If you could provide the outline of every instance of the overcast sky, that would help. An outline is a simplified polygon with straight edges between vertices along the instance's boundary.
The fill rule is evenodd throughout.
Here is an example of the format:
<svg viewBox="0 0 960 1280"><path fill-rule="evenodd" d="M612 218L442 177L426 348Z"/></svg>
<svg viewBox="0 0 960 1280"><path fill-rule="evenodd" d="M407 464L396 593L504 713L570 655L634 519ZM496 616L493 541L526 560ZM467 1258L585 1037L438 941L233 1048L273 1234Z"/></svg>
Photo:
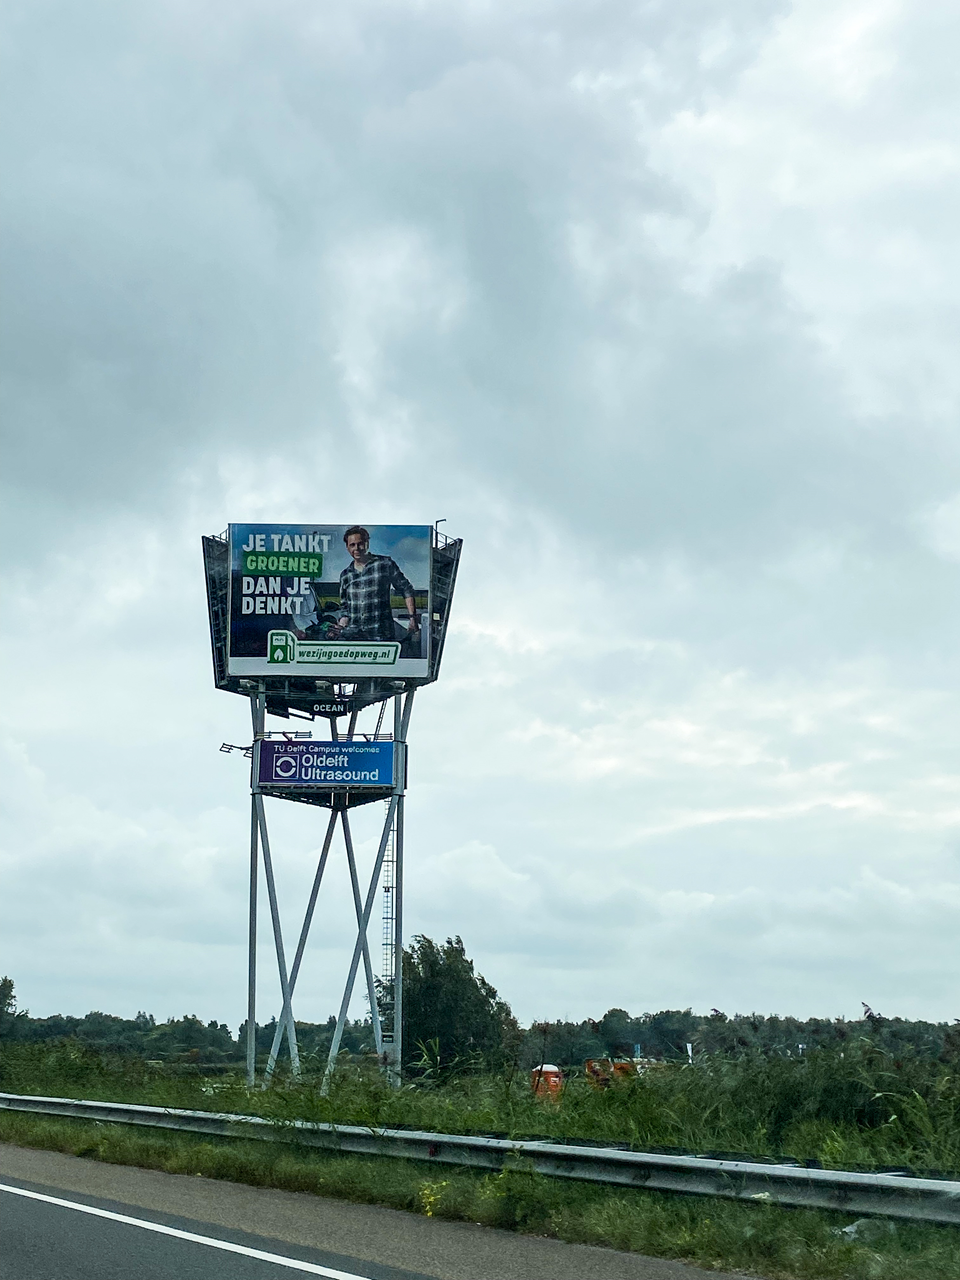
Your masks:
<svg viewBox="0 0 960 1280"><path fill-rule="evenodd" d="M457 600L440 683L419 694L412 719L406 931L455 935L522 1019L598 1016L610 1006L858 1016L861 1000L888 1015L953 1019L960 985L960 478L958 8L945 0L669 0L211 0L207 3L14 0L5 9L4 335L5 823L0 963L33 1013L197 1014L238 1024L244 1012L248 796L244 761L217 748L250 740L246 702L212 687L199 537L238 521L432 523L465 540ZM321 1020L338 1006L352 910L340 855L323 894L295 1011ZM285 927L294 933L322 836L317 812L269 801ZM261 1016L278 1011L265 931ZM375 813L356 818L365 866L372 855Z"/></svg>

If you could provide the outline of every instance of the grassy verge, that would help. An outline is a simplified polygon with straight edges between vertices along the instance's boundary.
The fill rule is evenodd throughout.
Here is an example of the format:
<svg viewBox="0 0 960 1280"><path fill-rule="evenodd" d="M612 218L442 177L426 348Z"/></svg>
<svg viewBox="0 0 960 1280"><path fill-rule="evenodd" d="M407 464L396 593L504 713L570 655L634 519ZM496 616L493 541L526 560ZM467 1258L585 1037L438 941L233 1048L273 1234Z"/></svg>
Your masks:
<svg viewBox="0 0 960 1280"><path fill-rule="evenodd" d="M509 1171L494 1175L453 1168L443 1171L420 1162L320 1153L297 1147L149 1131L132 1127L0 1112L0 1141L176 1173L191 1174L387 1206L424 1214L688 1261L707 1268L746 1270L766 1277L815 1280L960 1280L960 1232L953 1228L899 1222L889 1234L885 1225L870 1242L848 1241L836 1233L852 1219L839 1213L790 1209L556 1181L532 1173Z"/></svg>
<svg viewBox="0 0 960 1280"><path fill-rule="evenodd" d="M0 1047L0 1088L9 1091L259 1114L274 1118L419 1128L439 1132L576 1138L643 1149L769 1157L787 1156L833 1168L898 1169L960 1177L960 1074L949 1064L918 1058L894 1059L867 1043L851 1043L842 1051L820 1050L800 1059L708 1056L691 1064L670 1064L600 1092L582 1078L571 1078L556 1106L533 1098L524 1073L465 1076L439 1084L427 1080L400 1090L389 1089L376 1069L353 1063L337 1072L329 1096L321 1095L319 1075L308 1070L301 1084L280 1080L273 1089L249 1091L238 1076L184 1079L136 1058L96 1053L73 1041L48 1044L11 1044Z"/></svg>

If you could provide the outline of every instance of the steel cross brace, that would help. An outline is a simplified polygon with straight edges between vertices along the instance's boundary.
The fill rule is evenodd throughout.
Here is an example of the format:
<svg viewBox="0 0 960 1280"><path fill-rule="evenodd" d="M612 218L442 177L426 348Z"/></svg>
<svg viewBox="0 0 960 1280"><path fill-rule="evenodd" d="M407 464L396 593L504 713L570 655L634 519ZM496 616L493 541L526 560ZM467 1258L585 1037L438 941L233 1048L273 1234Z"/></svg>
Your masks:
<svg viewBox="0 0 960 1280"><path fill-rule="evenodd" d="M346 810L333 810L330 815L322 849L288 982L289 997L292 1001L303 954L311 926L319 890L333 838L338 816L342 824L359 931L362 914L362 907L352 839ZM376 1047L378 1055L382 1052L382 1034L373 972L366 932L363 936L363 955L368 994L370 1002ZM289 1038L289 1028L292 1021L292 1012L289 1002L285 1002L275 1032L265 1072L265 1086L273 1075L285 1027Z"/></svg>
<svg viewBox="0 0 960 1280"><path fill-rule="evenodd" d="M247 1056L247 1076L249 1086L255 1082L256 1038L255 1003L256 997L257 909L257 849L258 835L262 847L264 871L266 879L283 1005L280 1026L286 1028L293 1073L299 1078L300 1065L283 942L271 853L262 796L257 785L260 746L265 725L265 694L262 681L258 693L251 698L254 744L251 768L251 828L248 981Z"/></svg>

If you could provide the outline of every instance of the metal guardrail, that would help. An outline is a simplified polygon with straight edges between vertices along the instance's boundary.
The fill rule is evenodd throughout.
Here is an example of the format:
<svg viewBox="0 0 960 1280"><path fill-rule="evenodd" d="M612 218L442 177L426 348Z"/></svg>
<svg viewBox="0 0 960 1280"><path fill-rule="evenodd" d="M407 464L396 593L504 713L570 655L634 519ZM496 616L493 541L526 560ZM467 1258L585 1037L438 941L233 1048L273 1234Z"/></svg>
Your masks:
<svg viewBox="0 0 960 1280"><path fill-rule="evenodd" d="M546 1175L670 1192L680 1192L791 1206L820 1208L960 1226L960 1182L881 1173L875 1174L577 1146L547 1141L524 1141L295 1121L276 1121L254 1116L160 1108L151 1106L0 1093L0 1109L310 1146L333 1151L402 1158L496 1170L513 1169Z"/></svg>

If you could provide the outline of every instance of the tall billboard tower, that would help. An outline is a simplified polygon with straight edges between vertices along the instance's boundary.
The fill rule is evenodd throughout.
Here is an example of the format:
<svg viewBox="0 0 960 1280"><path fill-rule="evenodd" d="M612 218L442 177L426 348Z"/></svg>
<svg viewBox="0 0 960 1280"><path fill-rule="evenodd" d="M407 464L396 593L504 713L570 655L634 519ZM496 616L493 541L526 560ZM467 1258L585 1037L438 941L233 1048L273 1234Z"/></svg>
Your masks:
<svg viewBox="0 0 960 1280"><path fill-rule="evenodd" d="M335 1065L359 969L362 962L377 1052L390 1080L400 1083L403 1015L402 948L404 799L406 791L408 731L415 690L438 679L462 543L429 526L262 524L231 524L225 534L203 538L215 686L250 699L253 733L250 754L251 821L248 932L247 1074L250 1085L256 1080L257 911L261 861L268 894L282 1005L264 1077L271 1078L285 1036L294 1075L301 1073L292 1001L324 873L339 824L351 883L357 931L324 1080ZM326 830L293 961L288 969L267 827L265 798L276 798L328 810ZM386 811L367 891L361 892L349 815L351 808L380 801ZM381 974L375 975L367 936L380 882L383 893ZM325 724L328 731L266 730L266 716Z"/></svg>

